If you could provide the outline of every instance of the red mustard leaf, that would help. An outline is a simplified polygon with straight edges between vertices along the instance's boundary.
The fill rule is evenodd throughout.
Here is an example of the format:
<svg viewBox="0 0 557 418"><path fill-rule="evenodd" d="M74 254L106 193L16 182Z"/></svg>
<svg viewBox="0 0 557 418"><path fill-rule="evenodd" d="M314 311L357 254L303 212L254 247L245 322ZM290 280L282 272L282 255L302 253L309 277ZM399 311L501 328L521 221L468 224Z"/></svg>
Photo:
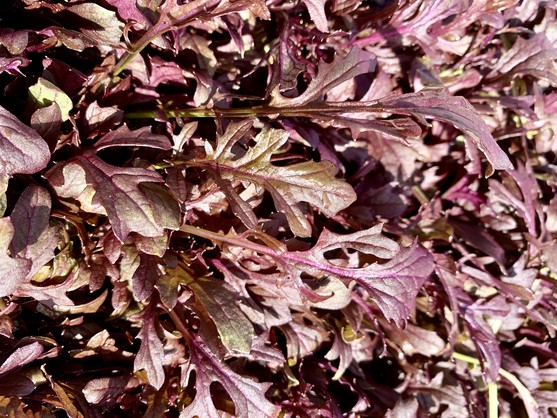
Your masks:
<svg viewBox="0 0 557 418"><path fill-rule="evenodd" d="M357 198L350 184L335 178L335 166L329 161L316 162L308 161L283 167L271 165L271 158L288 140L288 132L275 129L265 129L255 137L256 145L250 148L239 158L235 158L231 150L237 135L231 135L240 128L246 130L245 122L240 125L235 123L230 124L224 136L217 143L216 151L207 146L207 159L197 161L198 165L209 170L217 178L229 181L242 180L262 186L271 194L277 210L284 213L292 230L298 237L311 237L311 226L299 206L299 202L307 202L319 209L329 216L333 216L350 205ZM236 212L246 214L240 217L244 222L244 217L248 218L247 225L251 226L253 212L247 203L240 207L240 196L232 201L238 203ZM228 195L237 194L231 187L219 182Z"/></svg>
<svg viewBox="0 0 557 418"><path fill-rule="evenodd" d="M35 342L18 348L4 361L0 367L0 375L4 374L12 370L22 366L31 362L38 358L43 352L43 347L39 342Z"/></svg>
<svg viewBox="0 0 557 418"><path fill-rule="evenodd" d="M104 135L100 140L95 143L94 147L96 151L112 147L120 147L124 146L139 147L146 147L167 150L172 149L172 145L169 139L165 135L152 134L149 127L146 127L131 131L124 124L123 126Z"/></svg>
<svg viewBox="0 0 557 418"><path fill-rule="evenodd" d="M208 314L215 324L222 344L228 349L231 354L237 353L244 354L249 353L252 343L256 336L252 324L246 317L239 308L236 302L238 296L223 282L208 278L200 278L188 284Z"/></svg>
<svg viewBox="0 0 557 418"><path fill-rule="evenodd" d="M115 404L124 392L130 379L129 378L118 376L120 377L99 378L91 380L86 384L82 391L87 401L92 404L99 404L105 406Z"/></svg>
<svg viewBox="0 0 557 418"><path fill-rule="evenodd" d="M325 4L327 0L302 0L306 6L310 15L311 19L319 30L324 33L329 32L327 17L325 13Z"/></svg>
<svg viewBox="0 0 557 418"><path fill-rule="evenodd" d="M44 140L36 131L22 123L17 118L0 105L0 176L10 177L14 174L32 174L41 170L46 167L50 159L50 152L47 144Z"/></svg>
<svg viewBox="0 0 557 418"><path fill-rule="evenodd" d="M325 230L314 247L310 251L296 253L292 252L285 253L282 257L287 259L289 263L295 263L299 269L316 277L321 277L325 275L337 277L347 282L354 280L369 291L373 299L388 320L393 320L398 326L404 326L407 317L414 307L417 293L421 286L433 270L433 259L427 250L415 243L410 247L401 249L395 242L380 234L381 230L381 224L373 228L346 235L338 235ZM390 260L384 264L374 263L363 267L359 266L340 267L325 258L325 253L337 249L352 249L371 256Z"/></svg>
<svg viewBox="0 0 557 418"><path fill-rule="evenodd" d="M515 75L531 75L540 79L545 80L555 86L557 86L557 68L555 62L557 58L557 49L554 44L547 36L545 32L535 34L532 38L526 39L519 37L510 49L503 54L493 67L491 72L487 76L488 79L494 79L503 78L505 82L510 82Z"/></svg>
<svg viewBox="0 0 557 418"><path fill-rule="evenodd" d="M79 17L80 27L81 32L99 42L99 46L109 49L111 45L115 45L119 42L122 35L124 26L116 17L115 13L96 4L92 3L84 3L68 7L67 10Z"/></svg>

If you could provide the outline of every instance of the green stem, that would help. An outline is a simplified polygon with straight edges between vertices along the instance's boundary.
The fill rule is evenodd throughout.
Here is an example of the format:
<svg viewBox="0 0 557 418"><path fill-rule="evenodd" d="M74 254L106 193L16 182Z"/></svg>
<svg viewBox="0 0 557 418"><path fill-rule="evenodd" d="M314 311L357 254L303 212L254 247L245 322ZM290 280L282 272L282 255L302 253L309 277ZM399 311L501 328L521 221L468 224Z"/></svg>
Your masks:
<svg viewBox="0 0 557 418"><path fill-rule="evenodd" d="M369 112L382 112L386 110L376 102L322 102L307 105L300 107L276 107L265 105L255 106L243 108L193 108L168 110L162 109L166 116L170 118L182 117L205 118L215 118L219 117L236 118L263 117L272 117L276 116L289 117L314 117L317 115L328 114ZM124 115L129 119L151 118L156 115L157 111L143 111L139 112L129 112Z"/></svg>
<svg viewBox="0 0 557 418"><path fill-rule="evenodd" d="M498 392L498 386L496 382L488 382L488 418L498 418L499 407Z"/></svg>

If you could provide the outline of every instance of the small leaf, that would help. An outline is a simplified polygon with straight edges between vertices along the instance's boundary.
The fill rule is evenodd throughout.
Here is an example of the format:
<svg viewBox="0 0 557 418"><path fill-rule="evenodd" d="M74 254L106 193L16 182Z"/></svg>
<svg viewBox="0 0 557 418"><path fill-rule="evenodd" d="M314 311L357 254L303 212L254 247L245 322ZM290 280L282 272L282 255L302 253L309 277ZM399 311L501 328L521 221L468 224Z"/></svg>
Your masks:
<svg viewBox="0 0 557 418"><path fill-rule="evenodd" d="M61 115L62 121L65 121L69 119L69 112L73 109L73 104L70 98L58 87L49 81L42 78L38 78L37 83L29 87L29 93L39 108L43 108L49 106L54 103L58 105Z"/></svg>
<svg viewBox="0 0 557 418"><path fill-rule="evenodd" d="M44 140L36 131L20 122L18 119L4 108L0 106L0 176L6 176L10 177L14 174L18 173L23 174L32 174L41 170L46 167L50 159L50 152L47 144Z"/></svg>
<svg viewBox="0 0 557 418"><path fill-rule="evenodd" d="M134 362L134 371L145 370L150 384L158 390L161 388L165 380L165 373L162 362L164 357L164 347L157 333L155 325L155 304L151 303L144 311L141 329L137 337L141 339L141 344Z"/></svg>
<svg viewBox="0 0 557 418"><path fill-rule="evenodd" d="M319 30L325 33L329 32L328 24L327 19L325 12L325 5L327 0L302 0L306 6L310 15L311 19Z"/></svg>
<svg viewBox="0 0 557 418"><path fill-rule="evenodd" d="M233 292L223 283L214 279L204 278L200 278L188 284L207 312L209 316L214 322L223 345L228 349L231 354L238 353L249 353L252 343L255 338L255 333L251 323L242 312L236 303L237 295Z"/></svg>
<svg viewBox="0 0 557 418"><path fill-rule="evenodd" d="M286 98L280 94L278 88L273 91L270 103L270 106L277 107L298 107L316 101L332 88L359 75L374 71L376 64L375 55L354 46L347 55L342 57L338 56L330 63L320 62L318 75L312 79L306 90L300 96L293 98Z"/></svg>

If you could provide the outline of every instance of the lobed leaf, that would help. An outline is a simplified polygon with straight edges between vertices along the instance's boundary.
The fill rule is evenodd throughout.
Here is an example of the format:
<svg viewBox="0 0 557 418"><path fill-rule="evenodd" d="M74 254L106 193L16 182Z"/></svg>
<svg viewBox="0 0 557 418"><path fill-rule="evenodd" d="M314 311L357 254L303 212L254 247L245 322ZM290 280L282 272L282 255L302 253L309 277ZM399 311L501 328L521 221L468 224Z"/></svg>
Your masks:
<svg viewBox="0 0 557 418"><path fill-rule="evenodd" d="M233 140L225 145L222 139L217 142L216 151L209 150L207 158L199 161L201 166L209 169L216 178L229 181L240 180L256 184L266 189L271 195L278 211L284 213L294 234L301 237L311 237L311 226L298 205L302 202L306 202L319 209L329 216L333 216L356 200L356 195L348 183L335 178L335 167L330 161L315 162L309 161L282 167L271 165L271 158L288 139L288 132L266 128L255 137L255 145L247 150L243 156L235 159L231 151ZM232 195L237 205L237 212L243 212L248 219L247 224L251 227L252 209L240 202L235 191L224 183L219 182L228 195ZM231 122L226 132L235 132L239 125ZM230 135L225 133L224 139Z"/></svg>
<svg viewBox="0 0 557 418"><path fill-rule="evenodd" d="M221 416L211 400L210 386L214 382L220 383L227 392L234 403L235 409L235 415L247 418L275 418L281 409L266 399L265 393L271 384L265 383L259 383L249 378L240 375L235 372L225 363L219 360L207 345L199 338L190 339L191 358L187 369L183 375L182 384L186 387L193 371L195 371L195 381L196 393L194 399L180 414L180 418L188 418L194 416L212 418L217 418Z"/></svg>

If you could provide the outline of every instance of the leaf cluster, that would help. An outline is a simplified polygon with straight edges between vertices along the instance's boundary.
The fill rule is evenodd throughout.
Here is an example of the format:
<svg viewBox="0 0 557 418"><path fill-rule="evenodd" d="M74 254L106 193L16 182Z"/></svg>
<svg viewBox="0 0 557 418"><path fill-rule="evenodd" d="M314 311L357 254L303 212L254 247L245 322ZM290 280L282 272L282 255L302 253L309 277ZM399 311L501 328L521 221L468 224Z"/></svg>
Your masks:
<svg viewBox="0 0 557 418"><path fill-rule="evenodd" d="M19 417L297 417L413 417L556 416L557 250L556 141L557 82L554 2L502 0L495 4L486 0L353 1L171 0L18 0L0 5L0 252L0 415Z"/></svg>

